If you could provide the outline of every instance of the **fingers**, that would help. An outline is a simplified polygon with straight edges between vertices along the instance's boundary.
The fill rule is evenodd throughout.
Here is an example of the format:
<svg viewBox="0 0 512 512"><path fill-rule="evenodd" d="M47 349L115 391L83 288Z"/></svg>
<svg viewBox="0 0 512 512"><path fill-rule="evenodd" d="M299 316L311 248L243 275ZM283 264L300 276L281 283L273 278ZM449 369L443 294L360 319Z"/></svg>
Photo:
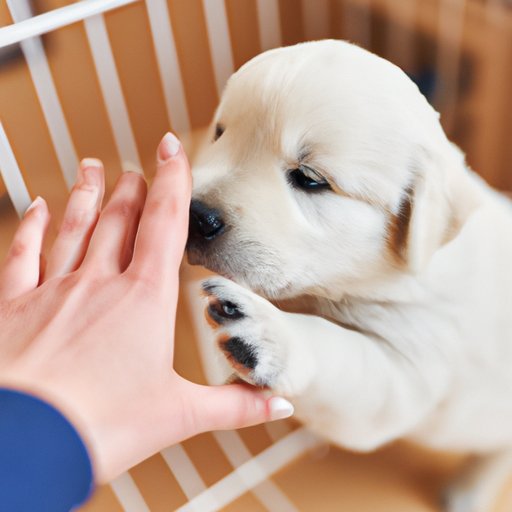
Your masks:
<svg viewBox="0 0 512 512"><path fill-rule="evenodd" d="M40 255L45 233L50 218L46 203L42 198L38 197L27 210L16 232L12 243L7 254L4 265L0 270L0 299L13 299L37 287L39 282L40 274Z"/></svg>
<svg viewBox="0 0 512 512"><path fill-rule="evenodd" d="M191 179L189 165L185 154L177 138L169 132L163 138L158 149L158 162L156 175L147 197L140 223L135 246L133 259L130 269L137 275L153 282L163 290L171 288L169 284L169 278L175 278L183 253L188 231L188 214L191 190Z"/></svg>
<svg viewBox="0 0 512 512"><path fill-rule="evenodd" d="M266 398L263 393L255 388L242 384L233 384L221 386L202 386L193 384L189 405L191 409L193 421L198 432L214 430L225 430L241 428L261 423L285 418L291 416L294 410L292 404L283 398L279 397Z"/></svg>
<svg viewBox="0 0 512 512"><path fill-rule="evenodd" d="M143 176L135 172L125 172L119 179L108 203L102 212L93 235L83 265L84 269L90 266L98 273L118 273L123 271L128 265L131 260L135 238L141 213L146 199L147 188Z"/></svg>
<svg viewBox="0 0 512 512"><path fill-rule="evenodd" d="M82 261L87 250L88 244L98 218L104 193L104 173L102 163L98 160L89 158L82 160L79 168L77 181L71 192L67 205L62 224L49 256L44 274L44 280L63 275L76 269Z"/></svg>

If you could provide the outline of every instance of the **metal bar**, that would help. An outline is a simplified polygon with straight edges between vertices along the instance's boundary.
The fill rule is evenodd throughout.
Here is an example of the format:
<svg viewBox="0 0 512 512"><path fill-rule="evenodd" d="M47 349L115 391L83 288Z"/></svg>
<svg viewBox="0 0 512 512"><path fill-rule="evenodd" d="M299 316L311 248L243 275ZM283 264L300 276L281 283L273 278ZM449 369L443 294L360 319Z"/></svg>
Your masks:
<svg viewBox="0 0 512 512"><path fill-rule="evenodd" d="M124 512L151 512L132 477L127 471L119 476L113 481L110 483L110 487L123 508Z"/></svg>
<svg viewBox="0 0 512 512"><path fill-rule="evenodd" d="M13 151L1 122L0 123L0 175L5 185L8 194L19 217L21 218L28 207L31 203L31 199Z"/></svg>
<svg viewBox="0 0 512 512"><path fill-rule="evenodd" d="M207 489L207 487L193 463L181 444L168 447L160 452L164 460L176 479L185 495L189 500L202 493ZM216 506L217 504L213 496L211 506Z"/></svg>
<svg viewBox="0 0 512 512"><path fill-rule="evenodd" d="M268 512L298 512L298 510L280 488L271 479L266 479L252 488L252 492L256 498L260 501ZM233 431L219 431L212 434L232 466L235 469L253 458L251 453L237 432Z"/></svg>
<svg viewBox="0 0 512 512"><path fill-rule="evenodd" d="M202 512L213 512L227 505L245 493L263 482L276 472L303 454L320 445L320 440L304 428L296 430L235 469L229 474L211 486L207 490L200 494L178 509L177 512L192 512L198 510ZM212 495L222 507L214 508L210 506Z"/></svg>
<svg viewBox="0 0 512 512"><path fill-rule="evenodd" d="M140 0L83 0L64 7L56 9L40 15L0 28L0 48L25 40L85 19L88 17L114 9L118 7L139 1ZM12 4L17 4L19 0L11 1Z"/></svg>
<svg viewBox="0 0 512 512"><path fill-rule="evenodd" d="M147 0L146 4L157 61L159 72L161 79L168 118L174 129L181 137L190 131L190 124L184 88L174 38L168 7L166 0Z"/></svg>
<svg viewBox="0 0 512 512"><path fill-rule="evenodd" d="M140 159L125 100L110 43L103 15L99 14L84 21L86 33L96 69L116 145L124 170L142 170Z"/></svg>
<svg viewBox="0 0 512 512"><path fill-rule="evenodd" d="M68 126L61 105L42 43L39 38L33 38L21 41L21 45L43 114L47 124L49 132L61 170L69 190L75 181L78 159ZM8 6L15 23L22 23L31 16L30 6L27 0L8 0Z"/></svg>
<svg viewBox="0 0 512 512"><path fill-rule="evenodd" d="M263 51L281 46L282 42L282 38L280 24L280 19L279 6L277 0L257 0L256 6L257 8L259 35L261 50Z"/></svg>
<svg viewBox="0 0 512 512"><path fill-rule="evenodd" d="M207 32L213 64L218 97L220 98L225 84L227 80L234 70L234 66L230 40L226 9L224 0L203 0L203 6L206 18Z"/></svg>

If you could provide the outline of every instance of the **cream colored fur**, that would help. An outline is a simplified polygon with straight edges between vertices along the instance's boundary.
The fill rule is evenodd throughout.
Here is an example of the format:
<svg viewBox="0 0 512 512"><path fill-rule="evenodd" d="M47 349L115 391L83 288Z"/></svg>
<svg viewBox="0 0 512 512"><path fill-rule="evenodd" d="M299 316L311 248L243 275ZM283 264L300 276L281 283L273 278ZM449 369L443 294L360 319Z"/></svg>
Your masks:
<svg viewBox="0 0 512 512"><path fill-rule="evenodd" d="M512 207L468 169L461 151L447 140L437 115L407 76L396 66L353 45L339 41L320 41L265 52L242 67L229 81L214 120L226 128L220 139L205 146L194 168L194 196L222 212L229 229L194 259L225 276L210 283L213 297L239 305L245 317L219 326L217 335L243 338L259 360L254 370L238 372L246 381L269 386L295 403L297 417L314 430L341 446L366 451L403 436L427 446L473 454L479 459L447 493L447 508L452 512L487 512L512 466ZM334 190L309 194L290 186L286 173L298 166L300 157L329 180ZM400 228L406 234L402 247L394 247L392 233L408 199L411 205L410 218Z"/></svg>

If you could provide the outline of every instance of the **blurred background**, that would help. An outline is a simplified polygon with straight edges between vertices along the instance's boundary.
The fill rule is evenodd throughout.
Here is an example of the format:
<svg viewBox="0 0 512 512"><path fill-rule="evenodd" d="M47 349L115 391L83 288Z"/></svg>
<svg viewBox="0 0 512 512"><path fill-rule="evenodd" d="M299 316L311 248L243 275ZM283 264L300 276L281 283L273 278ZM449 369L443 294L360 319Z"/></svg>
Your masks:
<svg viewBox="0 0 512 512"><path fill-rule="evenodd" d="M392 61L405 70L440 113L447 135L465 150L469 165L495 187L512 191L512 2L508 0L113 0L0 0L0 115L0 259L5 252L21 214L36 195L45 197L55 218L49 239L55 234L79 159L91 156L102 158L107 166L107 185L110 190L122 169L139 169L152 179L155 147L169 128L180 134L191 156L207 127L227 77L245 62L263 50L308 40L331 38L347 39ZM430 456L398 445L372 455L356 456L314 442L291 421L219 436L206 434L150 459L100 491L88 510L194 510L189 502L221 483L224 509L210 495L209 510L258 511L330 510L414 512L439 510L438 490L456 463L449 457ZM202 307L193 284L199 275L184 266L184 289L178 324L177 368L185 375L199 382L211 381L207 366L209 337L202 327ZM249 473L232 477L232 471L260 454L267 454ZM314 445L318 451L297 462ZM278 473L270 478L266 462ZM510 502L499 510L512 510Z"/></svg>
<svg viewBox="0 0 512 512"><path fill-rule="evenodd" d="M150 171L156 141L169 126L181 135L207 126L227 77L251 57L272 47L327 37L348 39L400 65L416 82L440 114L447 133L467 154L469 164L495 187L512 190L512 145L509 141L512 123L512 1L506 0L168 0L137 1L105 13L102 22L78 22L39 37L46 63L37 63L39 52L31 45L29 66L18 44L0 50L0 118L31 193L47 193L45 184L33 188L30 176L43 173L63 189L64 183L56 175L72 176L73 159L94 154L106 160L117 173L126 161ZM66 0L0 0L0 26L70 5L89 3ZM60 103L61 113L55 115L54 101ZM103 0L104 6L117 3Z"/></svg>

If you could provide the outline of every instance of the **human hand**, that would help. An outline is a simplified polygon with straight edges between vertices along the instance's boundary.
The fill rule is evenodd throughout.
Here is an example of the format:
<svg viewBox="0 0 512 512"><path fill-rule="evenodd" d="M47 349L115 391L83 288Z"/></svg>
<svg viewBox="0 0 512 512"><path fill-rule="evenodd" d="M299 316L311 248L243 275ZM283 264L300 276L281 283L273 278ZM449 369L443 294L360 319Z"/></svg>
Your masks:
<svg viewBox="0 0 512 512"><path fill-rule="evenodd" d="M191 180L188 163L182 147L173 135L167 134L159 145L157 174L148 193L143 178L135 172L124 173L120 178L109 202L101 212L104 183L102 163L89 158L82 162L77 183L72 191L62 224L43 275L40 265L40 253L50 215L42 198L35 201L21 222L0 274L0 385L28 391L54 404L74 423L89 448L97 481L105 482L164 447L207 430L234 429L288 416L294 411L291 405L277 396L268 400L261 392L243 385L202 386L183 379L172 367L179 267L187 235Z"/></svg>

